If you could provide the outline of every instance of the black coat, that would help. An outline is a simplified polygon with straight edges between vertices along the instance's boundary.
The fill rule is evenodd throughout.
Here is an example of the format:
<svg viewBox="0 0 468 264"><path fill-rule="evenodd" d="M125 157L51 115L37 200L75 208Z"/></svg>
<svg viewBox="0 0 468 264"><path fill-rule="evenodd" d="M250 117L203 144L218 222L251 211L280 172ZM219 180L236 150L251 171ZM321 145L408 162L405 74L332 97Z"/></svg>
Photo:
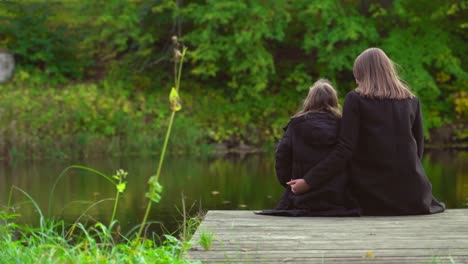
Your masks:
<svg viewBox="0 0 468 264"><path fill-rule="evenodd" d="M301 216L321 216L332 216L357 215L358 211L354 208L351 198L346 194L345 189L347 180L344 168L336 171L326 181L321 183L320 187L301 195L296 195L291 192L290 187L285 183L293 179L297 179L301 178L312 168L328 155L337 141L340 120L331 114L324 112L310 112L298 117L292 118L285 129L285 133L276 150L276 171L277 177L281 185L285 186L285 191L276 210L267 210L262 212L262 214Z"/></svg>
<svg viewBox="0 0 468 264"><path fill-rule="evenodd" d="M421 161L423 153L423 131L421 111L418 98L398 100L386 99L380 100L361 97L357 92L353 91L347 94L344 105L340 134L338 142L334 148L326 158L308 172L304 178L313 190L321 188L323 182L328 182L330 177L344 168L349 160L349 187L353 196L357 201L364 215L399 215L430 214L444 211L445 206L437 201L432 194L432 187L425 174Z"/></svg>

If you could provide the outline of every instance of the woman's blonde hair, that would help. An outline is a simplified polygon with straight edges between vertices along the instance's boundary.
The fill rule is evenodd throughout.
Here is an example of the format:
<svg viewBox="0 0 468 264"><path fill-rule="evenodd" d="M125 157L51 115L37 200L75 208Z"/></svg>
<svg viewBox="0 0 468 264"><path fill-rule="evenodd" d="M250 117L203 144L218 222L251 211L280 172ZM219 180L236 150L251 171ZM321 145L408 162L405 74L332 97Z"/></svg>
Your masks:
<svg viewBox="0 0 468 264"><path fill-rule="evenodd" d="M385 99L400 99L413 98L414 94L410 90L408 86L400 79L395 69L395 65L388 57L383 50L376 48L369 48L360 54L355 60L353 69L353 73L358 85L356 91L362 96L370 98Z"/></svg>
<svg viewBox="0 0 468 264"><path fill-rule="evenodd" d="M309 112L319 111L332 113L334 115L338 118L342 117L341 116L341 111L340 106L338 103L338 97L336 91L328 80L324 79L320 79L314 83L312 87L309 88L308 94L304 101L303 105L303 109L294 115L294 117L300 116Z"/></svg>

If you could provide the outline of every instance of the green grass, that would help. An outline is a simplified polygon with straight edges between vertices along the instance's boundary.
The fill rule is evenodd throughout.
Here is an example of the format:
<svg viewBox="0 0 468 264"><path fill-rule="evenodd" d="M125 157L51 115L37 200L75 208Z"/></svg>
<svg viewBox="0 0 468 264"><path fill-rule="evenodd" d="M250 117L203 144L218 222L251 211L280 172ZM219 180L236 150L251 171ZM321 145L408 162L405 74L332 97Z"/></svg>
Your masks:
<svg viewBox="0 0 468 264"><path fill-rule="evenodd" d="M209 232L205 230L201 230L200 236L199 243L205 250L210 250L212 246L213 242L214 234L213 232Z"/></svg>
<svg viewBox="0 0 468 264"><path fill-rule="evenodd" d="M125 235L121 233L120 227L113 213L108 226L100 222L89 223L83 222L81 215L73 224L68 224L61 220L54 220L54 216L44 216L43 211L31 196L21 189L13 186L10 193L11 198L13 191L18 191L28 198L33 205L39 216L39 225L33 226L18 224L20 215L12 212L14 207L10 198L5 210L0 210L0 263L194 263L182 259L182 255L191 245L187 239L178 239L172 235L166 234L162 238L154 235L142 239L139 235L132 231ZM184 223L190 223L187 228L190 232L194 231L199 220L195 218L184 219ZM117 183L116 187L123 182L125 172L119 170L112 178L116 180L113 184ZM114 204L114 212L118 204L118 196L116 196ZM84 169L79 166L71 166L66 171L71 168L78 169ZM88 168L88 170L106 178L100 173ZM121 187L116 193L124 192Z"/></svg>
<svg viewBox="0 0 468 264"><path fill-rule="evenodd" d="M116 231L112 231L114 226L107 227L100 223L87 227L80 223L68 227L63 221L44 221L43 225L37 228L15 224L12 220L17 216L0 210L0 263L190 263L189 261L182 259L183 252L189 248L190 244L169 235L165 235L163 244L159 244L156 237L145 239L143 243L135 243L134 239L129 239Z"/></svg>

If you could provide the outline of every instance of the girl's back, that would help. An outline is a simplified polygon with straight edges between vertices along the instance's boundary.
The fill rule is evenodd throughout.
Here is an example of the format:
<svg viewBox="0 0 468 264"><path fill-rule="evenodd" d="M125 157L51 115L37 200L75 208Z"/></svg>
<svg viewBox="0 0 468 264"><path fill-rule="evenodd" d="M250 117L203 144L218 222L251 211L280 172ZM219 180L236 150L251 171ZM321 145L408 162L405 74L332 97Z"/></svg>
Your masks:
<svg viewBox="0 0 468 264"><path fill-rule="evenodd" d="M293 216L316 215L328 216L337 215L355 215L359 213L345 190L347 180L344 168L330 176L328 180L322 183L312 191L299 195L293 194L289 185L298 180L303 178L306 173L328 155L335 145L338 136L341 113L336 92L329 82L325 80L318 80L309 90L308 95L304 101L304 107L290 121L285 129L285 133L276 150L276 172L279 182L286 188L276 210L265 210L260 214L287 215Z"/></svg>
<svg viewBox="0 0 468 264"><path fill-rule="evenodd" d="M278 179L283 186L288 187L286 183L291 180L303 178L304 174L318 163L322 159L327 156L337 140L339 125L339 119L329 113L323 112L311 112L292 118L285 130L285 135L278 145L276 152L276 172Z"/></svg>
<svg viewBox="0 0 468 264"><path fill-rule="evenodd" d="M301 179L312 168L328 155L336 143L339 130L339 119L331 113L323 112L310 112L298 117L294 117L289 123L285 131L285 135L278 145L276 153L276 168L277 176L281 184L286 187L285 192L280 200L277 210L267 214L275 214L301 216L305 215L324 216L353 215L360 214L346 190L347 177L344 169L331 175L326 182L323 182L312 191L300 195L296 195L292 193L286 183L292 179Z"/></svg>
<svg viewBox="0 0 468 264"><path fill-rule="evenodd" d="M323 112L311 112L292 119L288 126L290 132L292 147L293 163L303 164L305 166L313 166L326 156L336 142L338 134L339 124L339 119L329 113Z"/></svg>

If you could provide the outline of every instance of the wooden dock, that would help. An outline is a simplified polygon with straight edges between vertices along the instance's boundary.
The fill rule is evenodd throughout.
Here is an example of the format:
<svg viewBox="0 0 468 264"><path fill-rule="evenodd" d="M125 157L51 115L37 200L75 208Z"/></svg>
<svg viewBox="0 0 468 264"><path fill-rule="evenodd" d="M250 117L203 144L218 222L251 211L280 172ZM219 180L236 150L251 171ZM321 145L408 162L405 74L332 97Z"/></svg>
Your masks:
<svg viewBox="0 0 468 264"><path fill-rule="evenodd" d="M441 214L418 216L379 217L301 217L297 218L254 215L253 211L209 211L191 240L193 245L185 257L190 260L200 260L204 263L468 263L468 209L452 209ZM202 231L214 234L213 244L210 250L205 250L198 242Z"/></svg>

